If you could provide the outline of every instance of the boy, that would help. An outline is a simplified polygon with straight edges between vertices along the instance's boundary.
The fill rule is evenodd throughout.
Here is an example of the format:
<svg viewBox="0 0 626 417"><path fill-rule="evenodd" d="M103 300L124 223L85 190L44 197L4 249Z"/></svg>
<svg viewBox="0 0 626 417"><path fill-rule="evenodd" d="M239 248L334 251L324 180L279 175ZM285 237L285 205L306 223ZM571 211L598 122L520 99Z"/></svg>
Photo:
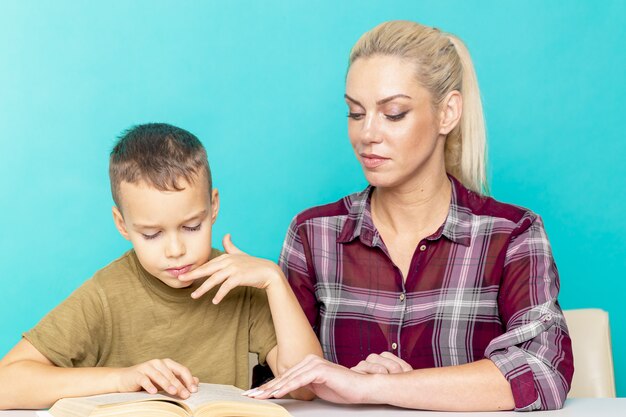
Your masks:
<svg viewBox="0 0 626 417"><path fill-rule="evenodd" d="M211 230L219 209L219 194L213 187L205 149L196 137L187 131L165 124L145 124L127 130L111 152L109 172L114 203L113 216L118 232L132 243L133 249L98 272L29 332L0 362L0 409L46 408L60 398L114 392L146 391L153 393L160 389L185 399L195 392L200 381L248 387L248 351L258 353L260 362L267 362L277 375L310 354L322 355L319 343L279 268L272 262L251 257L238 250L226 235L223 254L211 248ZM310 393L303 392L295 397L310 398ZM201 270L204 278L197 276Z"/></svg>

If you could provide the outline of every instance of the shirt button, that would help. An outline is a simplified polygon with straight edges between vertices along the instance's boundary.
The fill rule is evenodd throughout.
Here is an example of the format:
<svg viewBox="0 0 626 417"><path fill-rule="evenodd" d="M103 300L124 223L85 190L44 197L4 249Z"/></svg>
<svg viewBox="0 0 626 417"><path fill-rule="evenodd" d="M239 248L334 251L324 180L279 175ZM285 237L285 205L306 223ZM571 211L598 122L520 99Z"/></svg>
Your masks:
<svg viewBox="0 0 626 417"><path fill-rule="evenodd" d="M399 297L399 298L401 302L405 300L405 294L403 293L401 293Z"/></svg>
<svg viewBox="0 0 626 417"><path fill-rule="evenodd" d="M427 246L424 244L422 245L421 245L419 249L421 250L419 251L423 251L422 252L426 250Z"/></svg>
<svg viewBox="0 0 626 417"><path fill-rule="evenodd" d="M393 350L396 350L397 348L397 343L393 342L391 346Z"/></svg>

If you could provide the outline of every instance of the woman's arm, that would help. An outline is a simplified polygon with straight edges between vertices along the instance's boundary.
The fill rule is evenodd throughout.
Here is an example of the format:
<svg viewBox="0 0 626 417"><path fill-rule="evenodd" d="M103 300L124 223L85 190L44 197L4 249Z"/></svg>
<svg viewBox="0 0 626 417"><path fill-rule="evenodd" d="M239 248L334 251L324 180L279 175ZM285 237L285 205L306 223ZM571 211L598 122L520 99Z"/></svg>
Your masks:
<svg viewBox="0 0 626 417"><path fill-rule="evenodd" d="M281 397L292 390L307 387L319 397L332 402L345 403L389 404L405 408L450 411L492 411L513 409L514 403L509 384L495 365L489 360L482 360L464 365L416 370L394 374L370 374L360 373L318 358L308 358L283 376L261 387L260 391L251 392L251 396L258 398Z"/></svg>

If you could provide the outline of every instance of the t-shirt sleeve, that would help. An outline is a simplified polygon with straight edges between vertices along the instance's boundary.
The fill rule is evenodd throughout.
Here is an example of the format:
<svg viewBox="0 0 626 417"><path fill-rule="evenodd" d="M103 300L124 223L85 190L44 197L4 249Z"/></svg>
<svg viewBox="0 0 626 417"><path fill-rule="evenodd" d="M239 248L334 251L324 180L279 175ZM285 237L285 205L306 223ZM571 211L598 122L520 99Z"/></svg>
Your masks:
<svg viewBox="0 0 626 417"><path fill-rule="evenodd" d="M266 363L266 357L269 351L277 345L276 335L267 296L264 290L254 288L250 288L249 296L250 306L249 331L249 351L258 354L258 362L263 365Z"/></svg>
<svg viewBox="0 0 626 417"><path fill-rule="evenodd" d="M573 372L573 361L571 343L563 314L557 300L559 289L558 274L549 243L540 218L534 215L524 217L519 223L507 249L504 272L498 303L503 322L506 326L506 332L492 340L484 355L493 361L510 383L517 411L542 410L561 408L569 390Z"/></svg>
<svg viewBox="0 0 626 417"><path fill-rule="evenodd" d="M95 282L91 279L87 281L58 306L49 313L31 330L23 334L24 338L29 342L55 365L61 367L90 367L97 366L105 348L103 344L108 338L106 337L108 321L105 312L104 300Z"/></svg>

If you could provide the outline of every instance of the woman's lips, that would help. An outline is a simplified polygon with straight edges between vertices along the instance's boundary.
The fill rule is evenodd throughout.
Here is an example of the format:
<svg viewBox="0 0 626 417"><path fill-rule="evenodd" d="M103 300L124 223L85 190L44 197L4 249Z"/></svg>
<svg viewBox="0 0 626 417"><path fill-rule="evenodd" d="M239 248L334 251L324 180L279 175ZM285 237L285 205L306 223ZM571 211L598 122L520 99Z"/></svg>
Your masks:
<svg viewBox="0 0 626 417"><path fill-rule="evenodd" d="M378 155L372 154L361 154L361 158L365 167L369 169L373 169L378 167L380 166L389 160L389 158L385 158Z"/></svg>
<svg viewBox="0 0 626 417"><path fill-rule="evenodd" d="M170 268L166 269L167 272L173 276L178 277L178 276L183 274L189 272L189 271L193 265L191 264L184 266L180 267Z"/></svg>

